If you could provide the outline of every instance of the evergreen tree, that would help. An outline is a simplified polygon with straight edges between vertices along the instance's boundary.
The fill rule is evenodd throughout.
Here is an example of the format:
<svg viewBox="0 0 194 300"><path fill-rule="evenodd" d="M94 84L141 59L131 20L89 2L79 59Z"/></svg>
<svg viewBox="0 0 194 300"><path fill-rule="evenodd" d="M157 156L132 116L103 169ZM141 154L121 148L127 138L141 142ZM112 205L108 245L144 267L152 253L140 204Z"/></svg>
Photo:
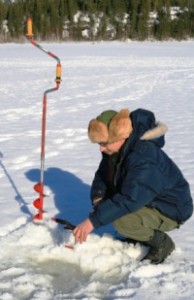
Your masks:
<svg viewBox="0 0 194 300"><path fill-rule="evenodd" d="M11 37L13 38L17 38L17 39L22 36L23 32L23 2L24 1L20 0L13 3L10 6L8 10L8 14L7 17L9 32Z"/></svg>
<svg viewBox="0 0 194 300"><path fill-rule="evenodd" d="M150 0L142 0L140 4L140 9L138 21L138 39L143 40L147 39L148 37L149 22L150 4Z"/></svg>
<svg viewBox="0 0 194 300"><path fill-rule="evenodd" d="M116 39L122 39L123 34L124 30L124 26L123 22L125 13L126 12L125 1L121 0L114 0L116 1L112 1L112 18L113 22L112 23L116 30Z"/></svg>
<svg viewBox="0 0 194 300"><path fill-rule="evenodd" d="M71 38L76 40L79 39L80 31L80 22L77 23L77 25L74 21L74 17L78 12L79 11L78 6L78 2L75 0L65 0L67 9L67 17L69 21L69 33ZM78 28L76 28L77 26L78 24Z"/></svg>
<svg viewBox="0 0 194 300"><path fill-rule="evenodd" d="M192 0L188 0L188 4L189 20L189 26L190 36L194 37L194 2Z"/></svg>
<svg viewBox="0 0 194 300"><path fill-rule="evenodd" d="M170 0L167 0L163 1L157 0L156 3L156 9L158 17L158 23L155 24L155 37L160 40L167 39L170 37Z"/></svg>
<svg viewBox="0 0 194 300"><path fill-rule="evenodd" d="M172 20L171 21L171 37L179 40L186 38L190 33L189 24L189 12L187 8L187 1L185 0L181 0L179 4L180 4L179 11L177 8L177 11Z"/></svg>
<svg viewBox="0 0 194 300"><path fill-rule="evenodd" d="M58 31L59 37L62 41L63 37L63 32L66 20L66 15L65 4L63 0L58 0L58 16L59 14L58 19Z"/></svg>
<svg viewBox="0 0 194 300"><path fill-rule="evenodd" d="M59 13L58 6L58 0L50 0L49 11L48 15L50 16L49 29L50 32L49 35L53 41L53 39L59 39L60 35L59 20L59 16L58 11Z"/></svg>
<svg viewBox="0 0 194 300"><path fill-rule="evenodd" d="M140 0L131 0L130 14L131 26L130 33L129 37L133 39L136 39L137 37L137 33L138 23L140 11Z"/></svg>
<svg viewBox="0 0 194 300"><path fill-rule="evenodd" d="M6 29L6 23L4 22L8 21L6 19L7 11L7 7L4 3L0 2L0 42L2 42L6 41L7 32Z"/></svg>

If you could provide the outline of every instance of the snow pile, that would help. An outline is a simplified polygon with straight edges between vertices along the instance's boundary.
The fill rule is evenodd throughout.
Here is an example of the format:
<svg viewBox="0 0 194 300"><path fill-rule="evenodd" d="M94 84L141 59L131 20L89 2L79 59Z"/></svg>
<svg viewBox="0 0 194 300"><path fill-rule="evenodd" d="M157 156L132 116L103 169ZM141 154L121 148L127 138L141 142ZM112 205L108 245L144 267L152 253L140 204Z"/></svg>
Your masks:
<svg viewBox="0 0 194 300"><path fill-rule="evenodd" d="M54 86L55 62L50 58L30 45L0 44L0 83L1 100L0 105L1 126L0 131L0 178L1 182L0 199L0 299L16 300L37 299L46 300L79 299L130 299L141 300L156 299L160 300L173 299L192 299L194 295L194 256L192 248L194 243L193 228L193 216L184 226L170 234L175 242L176 249L166 262L158 266L150 265L148 261L139 262L148 250L139 244L134 245L121 242L115 239L116 234L112 227L108 226L92 233L85 244L75 244L71 231L65 231L62 226L51 221L51 217L55 215L76 224L86 218L91 209L89 197L91 180L101 158L98 147L89 143L87 136L87 127L89 120L105 109L119 109L127 107L131 110L141 107L155 111L157 119L166 123L169 128L166 138L165 149L181 168L191 185L192 195L194 188L193 154L194 68L193 42L171 43L106 43L94 44L86 43L52 44L43 46L56 54L62 59L63 79L60 90L48 96L45 184L47 196L44 201L46 213L43 224L34 224L31 219L36 212L32 204L37 195L32 186L39 181L40 130L42 110L42 94L48 88ZM74 247L73 251L64 245Z"/></svg>

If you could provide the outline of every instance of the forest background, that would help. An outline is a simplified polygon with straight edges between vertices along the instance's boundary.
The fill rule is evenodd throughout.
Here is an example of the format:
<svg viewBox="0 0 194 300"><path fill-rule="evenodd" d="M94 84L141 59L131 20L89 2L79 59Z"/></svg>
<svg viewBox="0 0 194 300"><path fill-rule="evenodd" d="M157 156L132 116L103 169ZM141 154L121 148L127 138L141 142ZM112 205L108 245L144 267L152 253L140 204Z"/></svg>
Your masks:
<svg viewBox="0 0 194 300"><path fill-rule="evenodd" d="M33 19L33 32L38 40L45 41L85 41L134 40L170 40L168 39L182 40L189 39L194 37L194 0L14 0L0 0L0 43L11 42L25 42L26 21L29 16Z"/></svg>

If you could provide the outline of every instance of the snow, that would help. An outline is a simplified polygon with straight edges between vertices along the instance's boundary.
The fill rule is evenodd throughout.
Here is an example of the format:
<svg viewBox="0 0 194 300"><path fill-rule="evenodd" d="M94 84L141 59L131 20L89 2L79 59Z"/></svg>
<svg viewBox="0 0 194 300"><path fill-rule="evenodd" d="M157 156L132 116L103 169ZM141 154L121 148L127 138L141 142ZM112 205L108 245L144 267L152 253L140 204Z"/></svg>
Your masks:
<svg viewBox="0 0 194 300"><path fill-rule="evenodd" d="M142 246L123 243L114 239L116 233L110 225L91 234L85 244L75 244L71 231L65 231L62 226L51 221L52 216L64 217L75 225L87 217L91 209L89 195L91 182L100 159L98 146L91 144L87 137L87 127L89 120L105 109L120 109L126 107L132 110L141 107L154 111L157 119L166 123L169 129L166 138L165 150L181 168L190 185L194 197L194 137L193 128L194 106L194 41L183 42L141 43L136 42L120 43L87 43L43 44L46 49L51 51L60 57L63 68L63 80L58 91L48 95L45 176L45 187L47 196L44 200L45 208L44 221L40 224L32 223L32 216L37 213L32 203L38 196L33 189L34 184L39 182L40 170L40 148L42 105L43 92L54 85L56 61L28 43L22 45L16 44L0 44L0 93L1 97L0 108L1 125L0 132L0 178L1 182L0 197L0 300L15 300L33 299L50 300L73 299L131 299L140 300L155 299L159 300L176 299L186 300L194 298L194 252L193 217L179 229L169 233L176 244L176 250L163 264L155 266L139 260L145 255L147 248ZM64 245L74 245L73 251Z"/></svg>

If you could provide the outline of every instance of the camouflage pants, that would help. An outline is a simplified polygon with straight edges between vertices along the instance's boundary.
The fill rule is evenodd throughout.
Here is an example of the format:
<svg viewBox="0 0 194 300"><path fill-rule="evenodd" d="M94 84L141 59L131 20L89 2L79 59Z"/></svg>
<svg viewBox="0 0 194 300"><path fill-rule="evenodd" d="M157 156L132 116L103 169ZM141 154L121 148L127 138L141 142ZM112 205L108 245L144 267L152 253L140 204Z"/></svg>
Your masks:
<svg viewBox="0 0 194 300"><path fill-rule="evenodd" d="M175 221L167 217L162 214L156 209L148 208L149 207L144 207L133 213L130 213L120 218L113 222L113 225L118 232L124 236L138 241L146 241L150 240L153 236L154 232L154 230L159 230L164 232L173 230L174 229L179 227L178 223Z"/></svg>

